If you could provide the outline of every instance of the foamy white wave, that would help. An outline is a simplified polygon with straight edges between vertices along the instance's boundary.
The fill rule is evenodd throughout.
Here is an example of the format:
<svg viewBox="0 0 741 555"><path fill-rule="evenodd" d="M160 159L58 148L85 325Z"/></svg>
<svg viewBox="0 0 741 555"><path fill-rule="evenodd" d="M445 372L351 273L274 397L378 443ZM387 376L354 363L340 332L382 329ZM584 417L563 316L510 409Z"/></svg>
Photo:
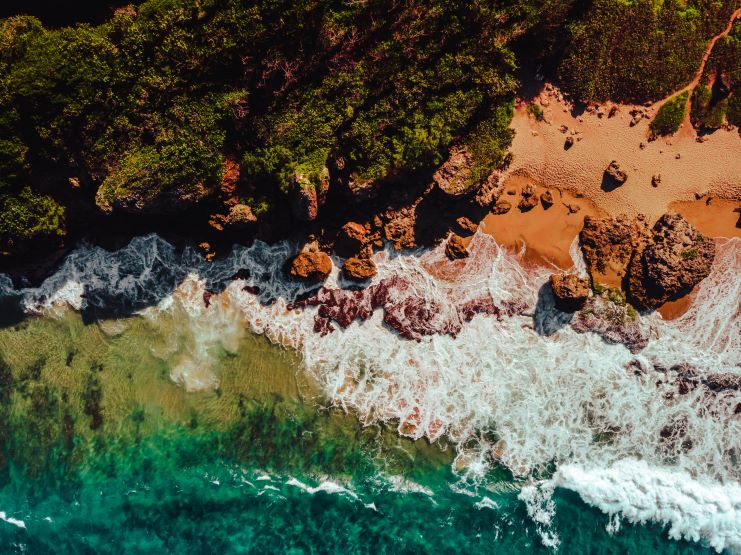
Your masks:
<svg viewBox="0 0 741 555"><path fill-rule="evenodd" d="M670 461L676 471L729 483L741 479L736 458L741 451L741 419L733 415L741 394L733 389L715 394L700 386L681 395L670 375L653 371L653 366L692 365L698 374L741 373L741 239L720 242L713 272L699 287L691 309L679 319L667 323L657 315L649 316L659 335L637 356L621 345L608 345L592 333L576 333L567 325L571 316L555 311L545 269L525 272L516 257L499 248L489 236L478 233L471 242L469 259L448 261L441 248L404 254L386 250L373 256L379 271L372 283L400 274L410 281L415 296L438 305L443 314L454 316L461 303L487 294L498 307L515 304L528 308L503 319L479 314L463 326L457 337L436 334L417 341L405 340L384 324L380 309L369 319L323 337L313 331L316 307L287 311L287 305L308 289L283 278L282 265L296 250L288 243L235 248L231 256L208 265L190 250L179 253L156 236L137 239L117 254L86 246L75 252L55 275L37 289L19 291L28 307L43 306L70 280L84 284L82 310L102 310L115 303L139 310L155 324L160 319L176 320L191 349L186 354L208 368L220 349L234 349L244 326L302 354L306 371L322 386L333 405L356 413L364 423L393 423L404 436L454 442L459 450L455 470L482 476L495 460L507 466L514 474L525 476L548 470L552 465L607 469L629 457L658 468ZM164 346L161 356L176 365L180 350L168 351ZM343 286L335 268L326 287ZM215 292L206 308L204 291ZM578 268L578 248L572 252ZM241 269L240 279L231 279Z"/></svg>
<svg viewBox="0 0 741 555"><path fill-rule="evenodd" d="M0 510L0 520L4 521L8 523L16 526L20 528L26 528L26 525L24 521L11 517L7 516L6 512Z"/></svg>
<svg viewBox="0 0 741 555"><path fill-rule="evenodd" d="M553 485L577 492L584 501L611 515L619 514L633 523L657 522L669 527L670 538L705 542L719 552L725 549L735 552L741 552L741 484L733 482L723 484L710 481L705 478L694 478L685 472L672 469L651 466L644 461L626 458L608 467L589 467L573 464L561 465L552 479Z"/></svg>
<svg viewBox="0 0 741 555"><path fill-rule="evenodd" d="M347 495L352 498L357 500L358 498L357 494L345 487L332 481L323 481L317 486L310 486L295 478L291 478L286 483L286 485L297 487L302 490L312 495L321 492L329 494L340 494Z"/></svg>

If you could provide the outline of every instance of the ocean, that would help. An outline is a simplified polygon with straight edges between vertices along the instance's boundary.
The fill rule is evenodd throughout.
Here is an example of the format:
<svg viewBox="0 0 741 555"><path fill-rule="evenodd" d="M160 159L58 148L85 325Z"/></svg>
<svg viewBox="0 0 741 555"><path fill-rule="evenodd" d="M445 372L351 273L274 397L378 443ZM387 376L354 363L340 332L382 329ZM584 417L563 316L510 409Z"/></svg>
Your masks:
<svg viewBox="0 0 741 555"><path fill-rule="evenodd" d="M6 553L474 553L648 553L741 552L741 438L740 391L699 386L687 391L678 384L689 367L696 376L741 375L741 240L720 240L713 273L699 287L688 313L669 322L654 314L641 318L651 340L640 353L569 327L569 316L557 311L545 285L550 268L527 265L480 232L472 240L469 259L448 262L441 249L402 253L388 250L375 254L380 280L401 277L406 285L391 292L391 303L411 300L416 312L397 313L397 325L411 325L420 308L452 332L405 339L376 310L370 318L322 335L313 330L320 307L286 308L309 293L304 286L284 280L281 267L296 247L288 243L235 247L230 255L207 264L191 249L177 249L155 235L139 237L116 253L81 244L39 288L21 287L1 275L0 384L0 552ZM484 295L496 310L463 317L461 308ZM335 271L327 286L348 287ZM576 247L572 249L576 271L584 271Z"/></svg>

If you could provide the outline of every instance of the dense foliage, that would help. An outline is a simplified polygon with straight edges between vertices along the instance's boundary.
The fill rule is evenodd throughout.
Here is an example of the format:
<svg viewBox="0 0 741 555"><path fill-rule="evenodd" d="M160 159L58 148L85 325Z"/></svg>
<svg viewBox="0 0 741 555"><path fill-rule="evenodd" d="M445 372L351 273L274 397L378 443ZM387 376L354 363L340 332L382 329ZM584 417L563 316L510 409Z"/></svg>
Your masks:
<svg viewBox="0 0 741 555"><path fill-rule="evenodd" d="M512 134L509 126L517 86L515 50L551 59L567 48L560 72L568 88L580 98L654 98L668 93L693 74L707 40L728 18L732 0L652 1L596 0L588 10L577 0L422 0L400 3L393 0L354 2L331 0L149 0L136 7L121 8L107 23L47 30L32 16L0 19L0 205L5 207L0 234L5 251L31 237L60 237L77 220L68 213L83 206L106 213L150 214L181 213L205 201L211 213L225 215L235 203L251 205L254 214L269 212L295 187L356 189L379 184L394 187L429 178L453 151L466 150L471 159L465 187L474 187L505 161Z"/></svg>
<svg viewBox="0 0 741 555"><path fill-rule="evenodd" d="M650 127L651 131L654 136L664 136L676 133L684 119L686 112L689 92L685 91L668 100L661 106L653 120L651 122Z"/></svg>
<svg viewBox="0 0 741 555"><path fill-rule="evenodd" d="M709 40L724 28L736 5L735 0L596 0L585 17L570 24L571 41L558 71L566 88L584 101L609 99L636 102L660 99L690 82L698 69Z"/></svg>
<svg viewBox="0 0 741 555"><path fill-rule="evenodd" d="M737 21L728 35L718 40L707 62L700 83L693 92L692 103L692 122L697 127L708 130L716 129L722 126L726 120L730 123L738 126L741 122L741 96L738 91L741 87L741 21Z"/></svg>

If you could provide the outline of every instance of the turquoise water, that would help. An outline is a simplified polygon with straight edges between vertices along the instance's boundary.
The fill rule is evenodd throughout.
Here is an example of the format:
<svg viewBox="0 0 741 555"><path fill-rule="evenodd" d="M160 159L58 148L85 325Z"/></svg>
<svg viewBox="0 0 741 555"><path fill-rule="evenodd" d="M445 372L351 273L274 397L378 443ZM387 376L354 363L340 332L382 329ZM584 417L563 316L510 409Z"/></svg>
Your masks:
<svg viewBox="0 0 741 555"><path fill-rule="evenodd" d="M177 329L171 318L155 324L142 318L88 325L74 312L61 317L29 319L12 328L0 329L0 509L6 516L0 523L0 553L551 553L518 495L521 487L505 470L495 469L479 484L464 483L451 471L452 450L404 439L381 427L361 427L353 415L326 409L306 384L300 385L300 359L253 334L243 336L234 352L220 352L216 370L221 384L214 392L186 393L169 379L168 356L150 354ZM609 517L583 503L575 493L557 490L555 519L548 530L559 535L561 553L702 553L700 545L669 540L662 527L622 524L616 533L607 533Z"/></svg>

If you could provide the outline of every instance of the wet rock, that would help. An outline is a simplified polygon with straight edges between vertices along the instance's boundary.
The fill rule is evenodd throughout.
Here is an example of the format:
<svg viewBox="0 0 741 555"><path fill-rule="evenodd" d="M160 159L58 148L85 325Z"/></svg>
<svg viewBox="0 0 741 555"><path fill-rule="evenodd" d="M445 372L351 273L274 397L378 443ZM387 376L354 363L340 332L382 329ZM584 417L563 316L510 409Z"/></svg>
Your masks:
<svg viewBox="0 0 741 555"><path fill-rule="evenodd" d="M650 235L648 223L645 216L639 215L635 218L630 218L624 215L613 218L598 218L590 216L585 216L583 228L580 233L580 242L590 276L595 283L619 283L625 275L635 248L641 248L647 241Z"/></svg>
<svg viewBox="0 0 741 555"><path fill-rule="evenodd" d="M453 148L448 158L438 169L433 175L432 179L435 186L445 193L452 196L459 196L464 195L473 191L469 179L473 162L473 156L464 148Z"/></svg>
<svg viewBox="0 0 741 555"><path fill-rule="evenodd" d="M456 219L456 223L462 231L471 235L476 233L477 229L478 229L478 225L465 216L463 216Z"/></svg>
<svg viewBox="0 0 741 555"><path fill-rule="evenodd" d="M592 332L600 335L605 342L613 344L624 344L633 354L641 351L648 343L651 336L651 329L650 324L643 321L634 309L630 305L611 301L607 294L591 296L586 302L583 308L576 313L571 321L571 328L580 333Z"/></svg>
<svg viewBox="0 0 741 555"><path fill-rule="evenodd" d="M610 180L615 186L619 186L625 183L628 177L626 172L623 170L621 168L617 161L613 160L604 171L606 178Z"/></svg>
<svg viewBox="0 0 741 555"><path fill-rule="evenodd" d="M349 257L358 254L361 250L366 240L368 233L365 227L359 223L355 222L346 222L339 231L335 239L334 248L336 253L343 257Z"/></svg>
<svg viewBox="0 0 741 555"><path fill-rule="evenodd" d="M350 280L357 281L363 281L373 278L377 273L376 266L372 259L353 258L346 259L342 269L344 277Z"/></svg>
<svg viewBox="0 0 741 555"><path fill-rule="evenodd" d="M463 238L453 232L450 236L446 244L445 251L447 257L452 260L468 257L469 254L463 242Z"/></svg>
<svg viewBox="0 0 741 555"><path fill-rule="evenodd" d="M449 298L431 299L419 296L411 282L401 276L395 275L361 290L320 289L316 294L289 305L289 310L306 306L319 306L314 323L314 331L323 335L334 331L333 322L344 328L348 327L355 319L366 320L371 317L375 309L382 308L384 313L383 321L398 332L403 338L420 341L424 336L448 334L454 337L461 331L463 323L470 321L476 314L486 314L500 317L521 311L524 307L517 305L496 305L490 295L472 299L458 306L451 305Z"/></svg>
<svg viewBox="0 0 741 555"><path fill-rule="evenodd" d="M491 212L492 214L499 215L505 214L511 210L512 205L508 200L501 199L492 207Z"/></svg>
<svg viewBox="0 0 741 555"><path fill-rule="evenodd" d="M543 206L546 209L550 208L554 203L554 198L552 192L548 190L541 194L540 199Z"/></svg>
<svg viewBox="0 0 741 555"><path fill-rule="evenodd" d="M565 274L552 274L550 277L550 283L553 293L556 307L560 310L566 312L572 312L582 307L589 296L590 290L589 280L586 278L582 278L574 274Z"/></svg>
<svg viewBox="0 0 741 555"><path fill-rule="evenodd" d="M713 240L702 236L681 214L669 213L663 215L653 227L650 238L643 248L637 248L630 265L628 292L632 303L643 310L655 308L668 301L677 299L689 293L693 287L709 275L715 256L715 244Z"/></svg>
<svg viewBox="0 0 741 555"><path fill-rule="evenodd" d="M332 268L332 262L330 258L326 253L319 251L303 251L293 258L288 267L288 274L291 278L311 283L316 283L323 282L330 275Z"/></svg>

